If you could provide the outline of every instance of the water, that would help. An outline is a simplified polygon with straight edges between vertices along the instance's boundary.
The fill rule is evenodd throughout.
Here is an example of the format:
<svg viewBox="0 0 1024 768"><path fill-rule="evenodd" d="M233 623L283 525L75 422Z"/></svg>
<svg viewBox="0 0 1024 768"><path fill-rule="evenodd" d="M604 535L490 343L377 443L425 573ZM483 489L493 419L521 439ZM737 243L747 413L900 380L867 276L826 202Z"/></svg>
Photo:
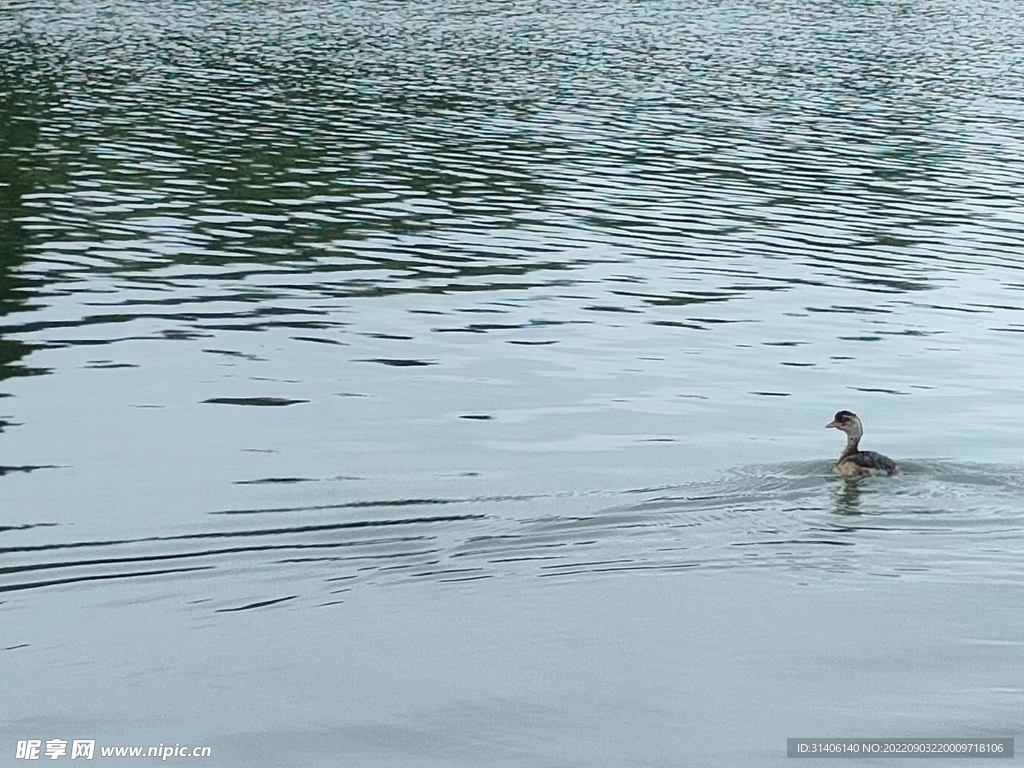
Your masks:
<svg viewBox="0 0 1024 768"><path fill-rule="evenodd" d="M0 750L30 738L95 738L98 745L209 744L214 765L777 765L793 736L1020 736L1023 402L1015 361L1023 338L1021 9L1002 2L804 3L394 3L78 2L7 3L0 11L0 601L6 706ZM903 476L850 482L828 474L842 437L822 428L840 407L858 411L867 425L864 445L900 460Z"/></svg>

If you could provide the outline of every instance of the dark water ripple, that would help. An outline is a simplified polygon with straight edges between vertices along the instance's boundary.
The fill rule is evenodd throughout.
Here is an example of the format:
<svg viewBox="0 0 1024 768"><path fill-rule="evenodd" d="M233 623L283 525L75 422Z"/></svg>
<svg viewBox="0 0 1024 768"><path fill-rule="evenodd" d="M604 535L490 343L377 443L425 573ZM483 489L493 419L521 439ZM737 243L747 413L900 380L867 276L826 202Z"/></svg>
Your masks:
<svg viewBox="0 0 1024 768"><path fill-rule="evenodd" d="M3 525L7 591L176 571L248 577L269 568L318 580L477 579L503 574L560 575L642 569L770 567L817 572L952 573L983 579L1014 572L1017 483L1018 438L1024 419L1016 360L1024 261L1020 246L1024 18L1011 3L824 4L587 3L316 2L298 6L206 0L186 3L9 2L0 13L0 473L12 510ZM850 486L822 479L821 465L784 463L833 453L818 431L831 412L848 405L869 413L871 433L903 456L953 456L979 465L921 463L901 484ZM223 611L321 594L319 584L234 605L223 594L209 600ZM665 495L638 503L623 489L655 487ZM737 465L768 468L697 486ZM275 514L280 528L245 527Z"/></svg>

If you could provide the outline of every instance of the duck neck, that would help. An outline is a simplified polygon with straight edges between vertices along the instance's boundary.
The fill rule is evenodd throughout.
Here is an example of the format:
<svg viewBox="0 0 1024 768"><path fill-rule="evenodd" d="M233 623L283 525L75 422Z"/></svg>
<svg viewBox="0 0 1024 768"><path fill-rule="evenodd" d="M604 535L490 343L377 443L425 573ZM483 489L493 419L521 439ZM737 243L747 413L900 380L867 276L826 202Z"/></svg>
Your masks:
<svg viewBox="0 0 1024 768"><path fill-rule="evenodd" d="M847 443L840 457L840 460L858 451L859 442L861 435L855 433L847 435Z"/></svg>

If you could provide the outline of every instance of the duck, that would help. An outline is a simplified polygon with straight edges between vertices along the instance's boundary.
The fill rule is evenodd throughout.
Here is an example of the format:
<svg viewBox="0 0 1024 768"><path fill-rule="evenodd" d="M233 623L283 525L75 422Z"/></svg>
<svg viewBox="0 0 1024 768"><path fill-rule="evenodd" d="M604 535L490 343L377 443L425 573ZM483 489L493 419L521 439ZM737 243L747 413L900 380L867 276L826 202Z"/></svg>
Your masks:
<svg viewBox="0 0 1024 768"><path fill-rule="evenodd" d="M836 474L846 476L881 475L892 475L900 473L900 469L892 459L873 451L862 451L858 449L859 441L863 434L863 426L859 417L851 411L841 410L835 414L833 421L825 426L828 428L835 428L847 433L847 443L832 471Z"/></svg>

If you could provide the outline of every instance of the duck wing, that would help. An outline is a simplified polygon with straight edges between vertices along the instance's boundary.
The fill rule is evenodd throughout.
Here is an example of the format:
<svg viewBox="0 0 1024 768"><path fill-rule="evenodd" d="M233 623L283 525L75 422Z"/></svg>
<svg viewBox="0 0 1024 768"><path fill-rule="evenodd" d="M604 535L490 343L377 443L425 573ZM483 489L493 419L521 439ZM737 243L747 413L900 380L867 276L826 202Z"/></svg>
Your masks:
<svg viewBox="0 0 1024 768"><path fill-rule="evenodd" d="M865 469L883 472L891 475L897 473L899 469L895 462L885 456L873 451L857 451L845 457L844 461L847 461Z"/></svg>

